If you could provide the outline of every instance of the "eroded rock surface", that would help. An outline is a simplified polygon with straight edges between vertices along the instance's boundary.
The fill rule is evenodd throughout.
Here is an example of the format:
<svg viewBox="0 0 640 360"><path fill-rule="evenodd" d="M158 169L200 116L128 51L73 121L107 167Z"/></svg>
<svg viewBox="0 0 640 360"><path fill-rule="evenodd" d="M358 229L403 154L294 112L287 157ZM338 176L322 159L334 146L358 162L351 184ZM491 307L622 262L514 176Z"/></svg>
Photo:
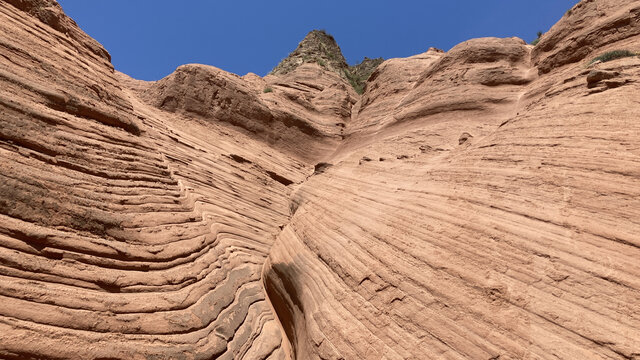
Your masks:
<svg viewBox="0 0 640 360"><path fill-rule="evenodd" d="M240 77L205 65L184 65L160 82L137 81L114 70L107 51L76 27L53 0L9 0L0 4L0 357L10 359L464 359L635 359L640 357L640 145L640 58L633 56L591 65L591 59L613 49L640 51L639 1L585 0L573 7L534 47L517 38L469 40L446 52L434 49L407 59L389 59L375 67L360 97L344 75L317 62L304 62L263 78L253 74Z"/></svg>

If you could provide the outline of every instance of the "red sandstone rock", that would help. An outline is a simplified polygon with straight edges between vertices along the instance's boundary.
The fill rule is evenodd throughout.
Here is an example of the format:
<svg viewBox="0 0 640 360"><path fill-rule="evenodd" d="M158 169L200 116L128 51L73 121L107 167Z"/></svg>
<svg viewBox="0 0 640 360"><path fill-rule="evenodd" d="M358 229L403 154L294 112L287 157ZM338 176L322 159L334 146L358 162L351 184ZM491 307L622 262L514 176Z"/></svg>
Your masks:
<svg viewBox="0 0 640 360"><path fill-rule="evenodd" d="M591 65L592 58L614 49L640 50L640 4L636 1L586 0L579 3L533 47L516 38L468 40L445 53L434 49L409 58L387 60L374 71L360 97L342 76L315 64L305 64L279 75L239 77L205 65L186 65L159 82L138 81L114 71L106 51L77 27L53 0L9 0L0 5L0 357L11 359L206 359L462 359L634 359L640 357L640 239L640 122L640 59L636 56Z"/></svg>

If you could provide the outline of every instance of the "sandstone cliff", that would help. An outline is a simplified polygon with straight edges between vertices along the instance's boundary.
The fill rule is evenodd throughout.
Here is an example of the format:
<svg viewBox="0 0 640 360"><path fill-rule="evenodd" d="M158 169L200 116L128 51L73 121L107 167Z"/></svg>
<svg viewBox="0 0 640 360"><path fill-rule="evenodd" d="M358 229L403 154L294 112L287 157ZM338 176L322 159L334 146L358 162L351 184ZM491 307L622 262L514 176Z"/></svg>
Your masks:
<svg viewBox="0 0 640 360"><path fill-rule="evenodd" d="M640 1L582 0L533 46L517 38L469 40L446 52L435 49L410 57L362 67L372 71L360 96L344 73L344 58L286 63L264 78L251 74L241 77L204 65L185 65L158 82L137 81L114 70L108 52L79 29L54 0L11 0L0 3L0 353L2 359L545 359L640 359L640 121L640 58L634 55L592 64L593 59L614 50L640 51Z"/></svg>

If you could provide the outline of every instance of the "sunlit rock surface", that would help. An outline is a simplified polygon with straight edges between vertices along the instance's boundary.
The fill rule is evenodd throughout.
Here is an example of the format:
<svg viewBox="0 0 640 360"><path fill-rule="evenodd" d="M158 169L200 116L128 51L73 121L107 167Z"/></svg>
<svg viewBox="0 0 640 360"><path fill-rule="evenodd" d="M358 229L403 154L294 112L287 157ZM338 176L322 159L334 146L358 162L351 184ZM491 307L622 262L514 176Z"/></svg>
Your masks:
<svg viewBox="0 0 640 360"><path fill-rule="evenodd" d="M344 77L315 63L304 63L262 78L252 73L241 77L204 65L185 65L158 82L137 81L114 70L108 52L78 28L54 0L8 0L0 4L0 358L25 359L635 359L640 357L640 63L638 55L590 65L593 58L612 50L640 51L640 1L585 0L575 5L534 47L517 38L468 40L446 52L435 49L404 59L387 59L371 74L360 97Z"/></svg>

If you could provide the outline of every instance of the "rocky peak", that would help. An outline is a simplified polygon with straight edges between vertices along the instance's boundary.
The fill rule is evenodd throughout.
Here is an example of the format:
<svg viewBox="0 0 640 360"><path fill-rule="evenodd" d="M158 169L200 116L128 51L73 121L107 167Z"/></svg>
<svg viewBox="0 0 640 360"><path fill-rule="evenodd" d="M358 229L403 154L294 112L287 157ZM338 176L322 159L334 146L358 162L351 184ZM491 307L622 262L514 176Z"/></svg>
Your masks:
<svg viewBox="0 0 640 360"><path fill-rule="evenodd" d="M316 63L326 69L342 74L344 70L349 67L342 53L340 48L333 37L324 30L311 30L299 44L298 47L276 66L270 73L276 75L289 73L304 63Z"/></svg>
<svg viewBox="0 0 640 360"><path fill-rule="evenodd" d="M335 72L350 83L358 93L362 93L367 79L377 66L385 60L381 58L373 59L365 58L361 63L350 67L343 55L339 46L332 35L328 34L325 30L311 30L299 44L297 48L292 52L273 69L270 73L272 75L282 75L291 72L301 65L307 63L316 63L327 70Z"/></svg>

